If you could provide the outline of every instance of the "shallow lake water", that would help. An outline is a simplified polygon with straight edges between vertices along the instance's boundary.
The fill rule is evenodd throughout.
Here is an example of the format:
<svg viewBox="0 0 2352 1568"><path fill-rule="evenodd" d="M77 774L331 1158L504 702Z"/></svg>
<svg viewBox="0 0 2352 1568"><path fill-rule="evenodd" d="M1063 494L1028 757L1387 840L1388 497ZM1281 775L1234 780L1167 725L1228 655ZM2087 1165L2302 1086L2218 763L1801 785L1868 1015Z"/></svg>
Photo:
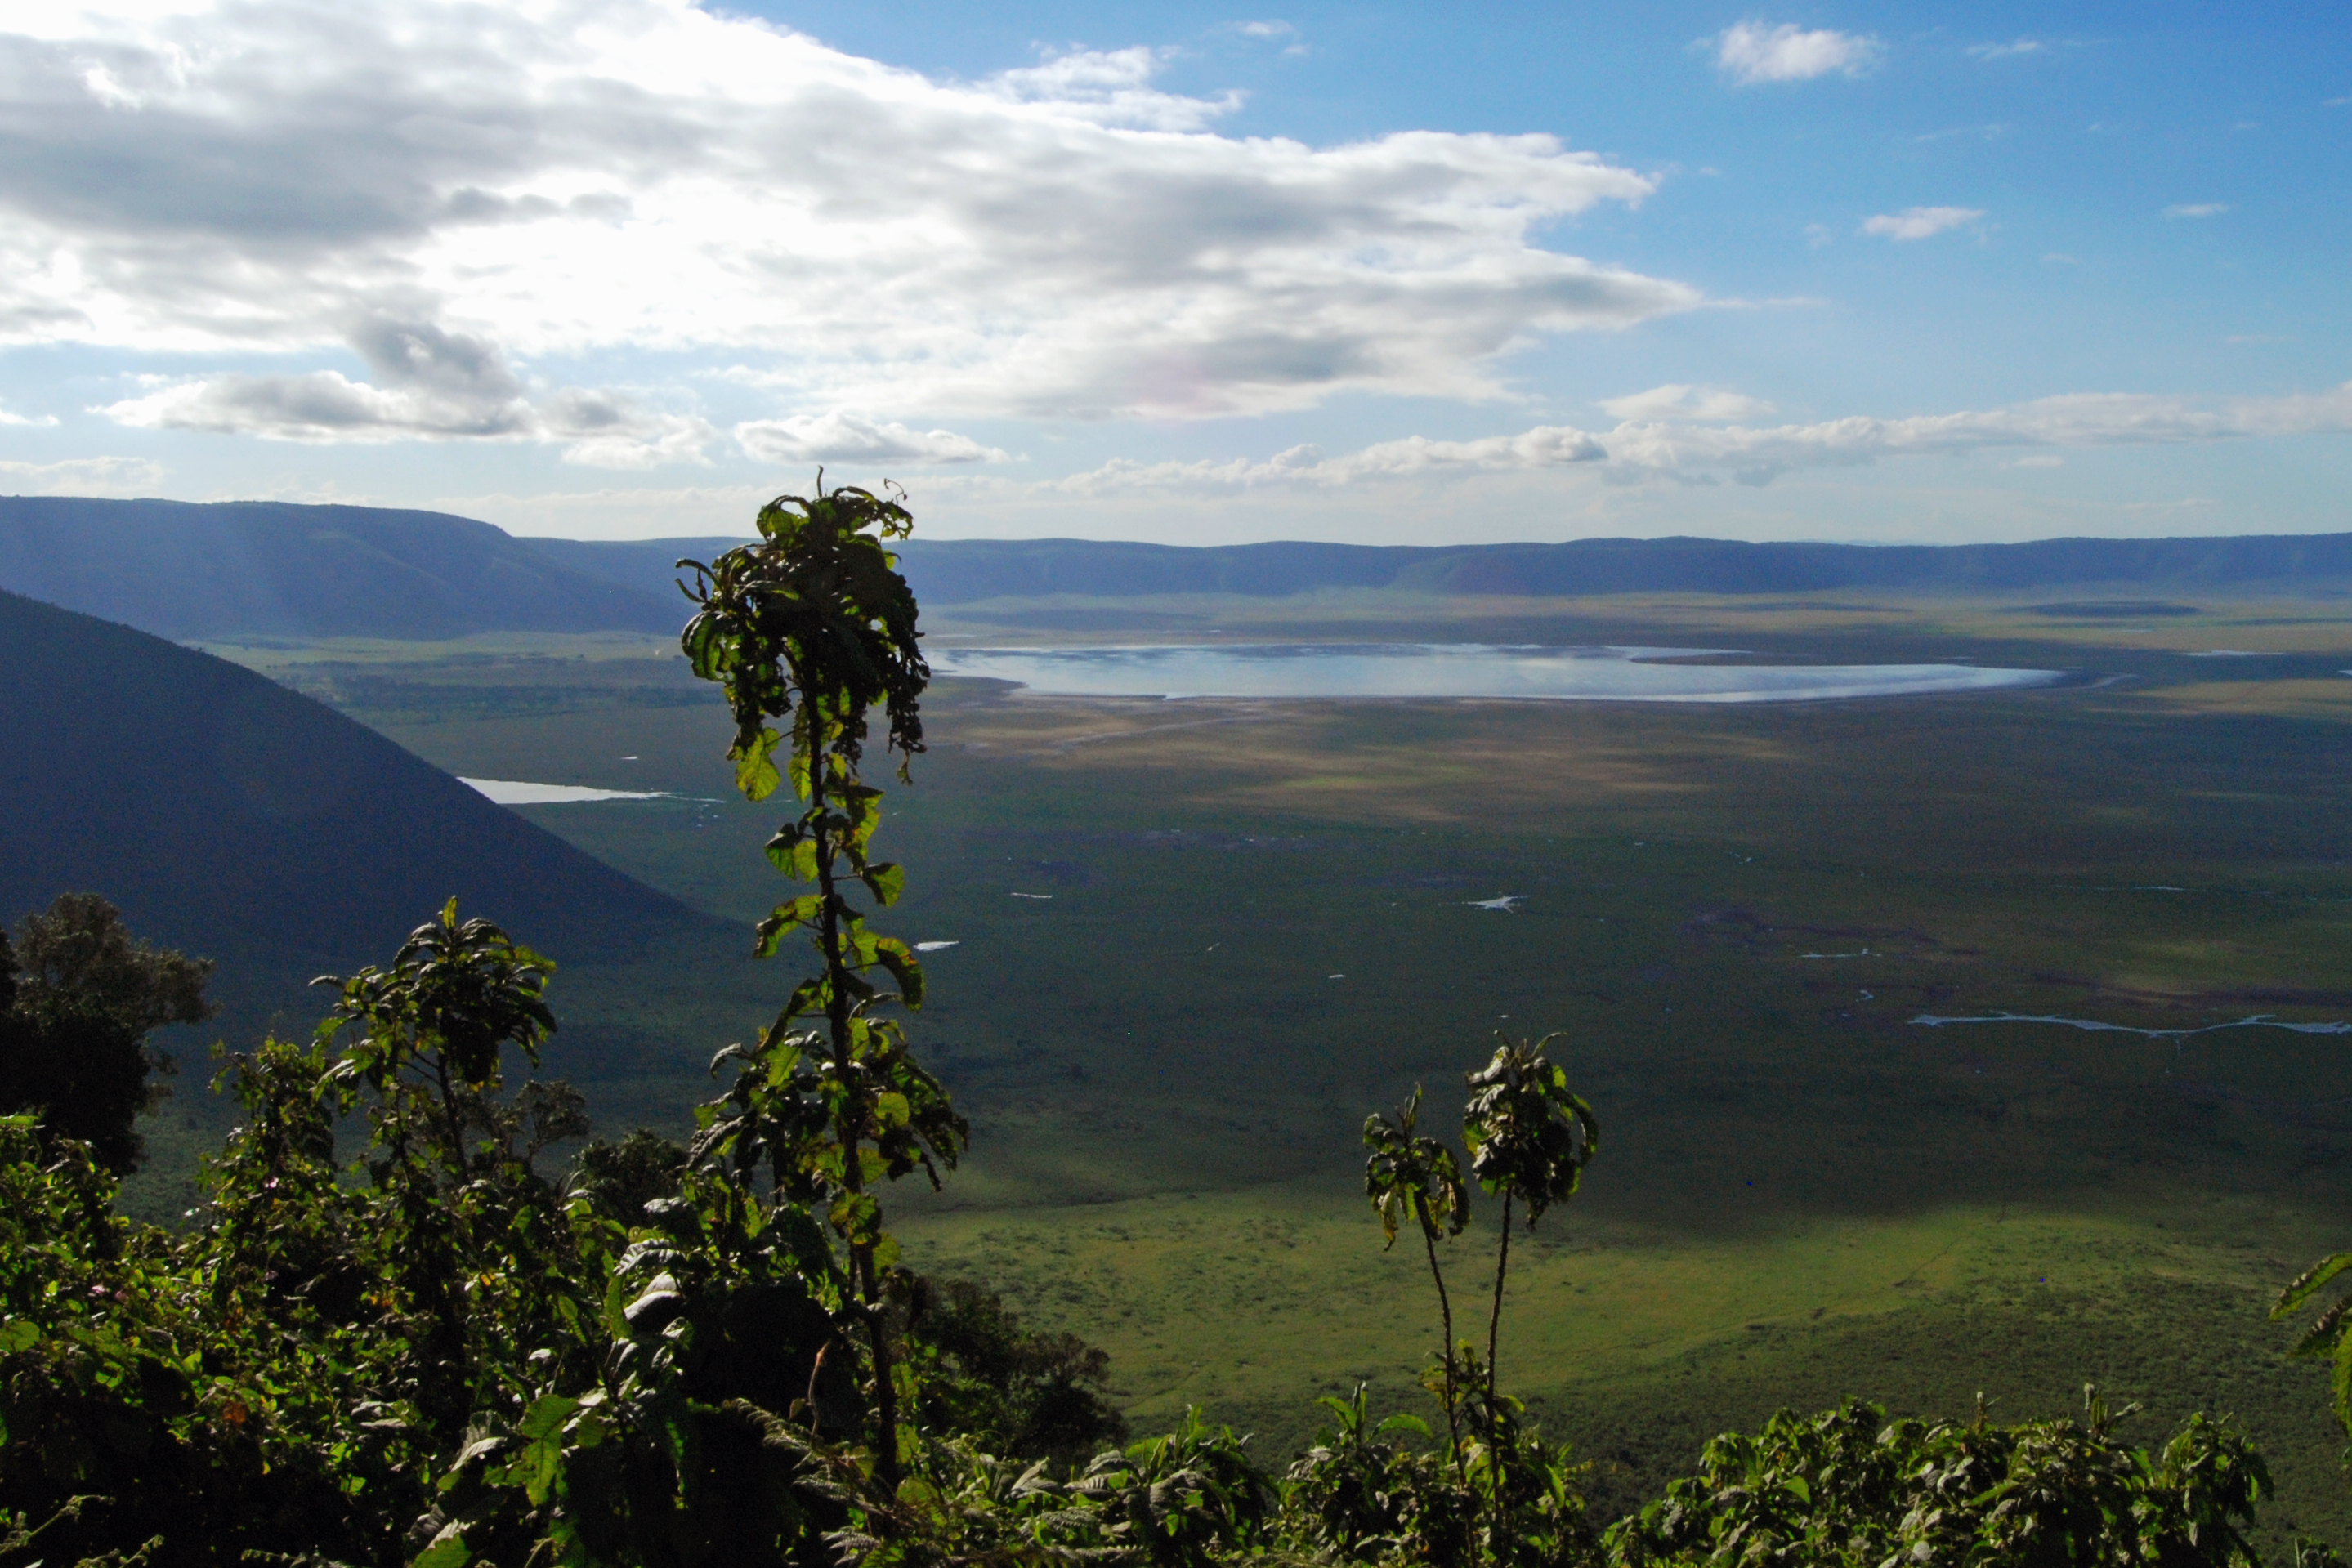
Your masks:
<svg viewBox="0 0 2352 1568"><path fill-rule="evenodd" d="M1011 681L1044 695L1115 696L1525 698L1699 703L1748 703L1915 695L2038 685L2060 679L2063 672L1950 664L1815 665L1700 664L1664 662L1727 654L1734 650L1622 646L1580 647L1397 643L1123 647L1043 650L969 649L942 653L934 664L940 674Z"/></svg>
<svg viewBox="0 0 2352 1568"><path fill-rule="evenodd" d="M2138 1027L2053 1015L2021 1015L2001 1012L1973 1017L1944 1017L1924 1013L1909 1020L1914 1025L1935 1028L1957 1025L2004 1023L2054 1025L2087 1031L2125 1033L2154 1039L2181 1039L2219 1030L2252 1028L2270 1028L2313 1035L2339 1035L2352 1033L2352 1024L2342 1021L2301 1022L2279 1020L2268 1015L2254 1015L2242 1019L2198 1027L2168 1029Z"/></svg>

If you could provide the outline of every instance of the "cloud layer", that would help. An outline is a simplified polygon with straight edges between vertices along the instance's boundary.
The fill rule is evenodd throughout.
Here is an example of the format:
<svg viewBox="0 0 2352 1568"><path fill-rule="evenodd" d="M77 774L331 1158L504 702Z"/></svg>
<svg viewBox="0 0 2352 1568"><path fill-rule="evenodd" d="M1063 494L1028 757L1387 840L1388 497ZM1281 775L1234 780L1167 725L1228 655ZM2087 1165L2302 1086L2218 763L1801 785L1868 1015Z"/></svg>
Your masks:
<svg viewBox="0 0 2352 1568"><path fill-rule="evenodd" d="M588 461L688 450L698 433L650 414L533 390L507 364L606 350L728 354L789 382L799 409L884 409L906 415L1211 416L1306 407L1344 389L1478 399L1498 392L1496 358L1548 332L1622 328L1698 304L1693 288L1552 249L1556 226L1601 203L1639 203L1655 182L1545 137L1407 132L1330 149L1214 131L1236 101L1163 92L1153 50L1067 54L972 85L945 84L844 55L784 30L671 0L529 0L503 8L417 0L354 6L315 0L18 11L0 47L0 343L68 340L191 352L360 350L375 377L207 378L117 405L125 421L319 439L557 439ZM509 379L433 354L425 371L387 372L355 323L380 320L477 350Z"/></svg>
<svg viewBox="0 0 2352 1568"><path fill-rule="evenodd" d="M1263 461L1144 465L1115 463L1046 487L1092 494L1140 490L1227 491L1274 486L1339 486L1377 480L1582 467L1611 482L1767 483L1793 469L1856 466L1885 457L1962 455L1986 449L2174 444L2281 435L2352 433L2352 382L2320 393L2242 399L2210 407L2177 398L2128 394L2070 394L1991 410L1887 420L1859 416L1766 427L1711 424L1668 419L1630 419L1607 432L1592 433L1564 425L1541 426L1513 435L1453 443L1405 437L1330 458L1312 447L1295 448ZM1662 393L1689 394L1694 388L1668 387L1612 402L1640 406Z"/></svg>
<svg viewBox="0 0 2352 1568"><path fill-rule="evenodd" d="M533 400L494 348L481 340L420 323L374 317L356 321L346 332L349 344L368 362L375 381L358 383L331 370L283 376L223 375L177 382L100 410L121 424L317 443L376 443L424 438L562 442L566 460L609 468L645 468L665 462L697 461L716 432L700 417L648 412L619 393L562 387Z"/></svg>
<svg viewBox="0 0 2352 1568"><path fill-rule="evenodd" d="M133 497L156 494L163 485L164 472L157 465L140 458L102 456L43 463L0 460L0 487L9 494L91 496Z"/></svg>

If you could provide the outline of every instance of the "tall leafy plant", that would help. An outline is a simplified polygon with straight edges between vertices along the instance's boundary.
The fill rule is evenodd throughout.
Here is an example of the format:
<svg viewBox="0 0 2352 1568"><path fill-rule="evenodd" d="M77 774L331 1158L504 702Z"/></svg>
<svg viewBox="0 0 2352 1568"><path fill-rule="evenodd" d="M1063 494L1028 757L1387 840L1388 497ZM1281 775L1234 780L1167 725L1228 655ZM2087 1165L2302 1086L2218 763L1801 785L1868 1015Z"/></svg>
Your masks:
<svg viewBox="0 0 2352 1568"><path fill-rule="evenodd" d="M1459 1236L1470 1217L1470 1197L1454 1153L1442 1141L1418 1134L1416 1119L1423 1093L1417 1084L1411 1098L1400 1106L1394 1118L1376 1113L1366 1121L1362 1137L1369 1150L1365 1176L1366 1192L1379 1217L1389 1249L1408 1224L1421 1233L1441 1309L1443 1352L1441 1361L1442 1399L1451 1443L1459 1460L1457 1359L1449 1296L1435 1248L1439 1238Z"/></svg>
<svg viewBox="0 0 2352 1568"><path fill-rule="evenodd" d="M1599 1124L1591 1105L1570 1087L1565 1071L1548 1057L1547 1049L1560 1034L1547 1035L1532 1044L1514 1040L1497 1031L1498 1045L1487 1066L1467 1078L1472 1096L1465 1109L1464 1136L1472 1155L1471 1175L1486 1191L1504 1198L1484 1377L1491 1442L1498 1439L1496 1374L1499 1326L1507 1281L1514 1205L1520 1207L1530 1229L1549 1207L1572 1197L1580 1186L1581 1173L1599 1147Z"/></svg>
<svg viewBox="0 0 2352 1568"><path fill-rule="evenodd" d="M778 1185L828 1200L828 1220L848 1250L855 1318L863 1322L872 1357L877 1476L894 1486L899 1470L901 1390L894 1369L886 1286L896 1250L881 1228L876 1185L921 1169L936 1186L970 1137L937 1080L911 1059L901 1026L878 1011L892 1001L919 1007L924 979L908 945L869 927L869 910L895 904L905 885L901 868L871 856L884 794L861 775L874 708L882 709L885 754L897 753L901 782L923 745L919 700L930 674L919 645L916 601L887 546L913 529L901 493L824 486L822 470L813 497L779 497L758 515L759 539L705 562L679 561L696 576L687 593L698 608L680 639L697 675L722 685L737 727L730 751L739 791L757 803L788 784L803 808L766 845L776 869L812 889L779 903L756 929L756 952L772 956L791 932L805 933L817 962L751 1050L740 1051L737 1090L714 1111L697 1152L772 1167Z"/></svg>

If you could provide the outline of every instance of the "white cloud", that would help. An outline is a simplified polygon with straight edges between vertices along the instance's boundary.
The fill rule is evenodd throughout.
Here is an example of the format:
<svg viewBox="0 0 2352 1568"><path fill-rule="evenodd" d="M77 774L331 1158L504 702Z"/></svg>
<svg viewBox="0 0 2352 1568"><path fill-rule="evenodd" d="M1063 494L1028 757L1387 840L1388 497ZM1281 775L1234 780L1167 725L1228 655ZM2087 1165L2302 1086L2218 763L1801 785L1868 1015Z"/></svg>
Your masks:
<svg viewBox="0 0 2352 1568"><path fill-rule="evenodd" d="M738 423L732 434L749 455L762 461L801 463L824 461L903 462L922 465L956 465L1009 460L1006 453L942 428L921 433L898 423L881 423L837 411L822 414Z"/></svg>
<svg viewBox="0 0 2352 1568"><path fill-rule="evenodd" d="M2029 37L2021 37L2009 43L1987 43L1969 47L1967 51L1970 57L1981 60L1992 60L2046 52L2049 47L2044 41Z"/></svg>
<svg viewBox="0 0 2352 1568"><path fill-rule="evenodd" d="M562 443L565 460L596 467L643 468L663 463L702 460L702 446L717 434L698 417L648 413L620 394L567 387L534 401L495 350L478 340L422 323L371 316L346 329L350 343L369 363L377 381L361 383L331 370L276 376L226 374L174 382L94 411L134 427L191 430L297 442L371 444L411 440L477 439Z"/></svg>
<svg viewBox="0 0 2352 1568"><path fill-rule="evenodd" d="M1213 101L1159 91L1150 82L1173 51L1138 47L1117 51L1074 51L1051 57L1039 66L1008 70L986 80L983 89L1013 104L1038 105L1097 124L1172 131L1194 131L1242 106L1242 94L1230 91Z"/></svg>
<svg viewBox="0 0 2352 1568"><path fill-rule="evenodd" d="M1095 470L1037 485L1036 489L1090 495L1134 491L1211 492L1278 486L1339 486L1368 481L1515 470L1533 470L1605 461L1608 450L1593 435L1569 426L1540 426L1519 434L1460 441L1440 441L1416 435L1374 444L1332 459L1312 445L1293 447L1267 460L1143 464L1117 459Z"/></svg>
<svg viewBox="0 0 2352 1568"><path fill-rule="evenodd" d="M1244 37L1268 43L1282 42L1286 44L1282 52L1287 56L1303 56L1310 53L1298 28L1287 21L1277 19L1246 21L1234 25L1234 30Z"/></svg>
<svg viewBox="0 0 2352 1568"><path fill-rule="evenodd" d="M1793 23L1769 27L1759 20L1736 24L1713 38L1718 68L1740 85L1805 80L1837 72L1854 77L1867 69L1880 55L1880 46L1874 38L1826 29L1805 31Z"/></svg>
<svg viewBox="0 0 2352 1568"><path fill-rule="evenodd" d="M1295 448L1267 460L1146 465L1120 462L1033 488L1089 494L1131 491L1217 492L1276 487L1335 487L1379 480L1560 468L1574 465L1610 482L1636 484L1658 479L1710 485L1724 477L1759 486L1793 469L1862 466L1884 457L1962 455L1988 449L2161 445L2309 434L2352 434L2352 382L2320 393L2240 399L2208 407L2185 399L2132 394L2069 394L1990 410L1894 419L1862 416L1771 427L1718 426L1677 420L1630 419L1606 433L1544 425L1513 435L1452 443L1411 436L1331 458L1314 448ZM2046 451L2015 459L2012 467L2056 467L2063 459Z"/></svg>
<svg viewBox="0 0 2352 1568"><path fill-rule="evenodd" d="M806 408L887 409L893 416L1222 416L1310 406L1343 390L1474 399L1499 395L1499 358L1553 332L1622 328L1700 304L1696 289L1548 248L1559 224L1605 202L1639 203L1656 182L1547 137L1406 131L1334 147L1206 130L1236 100L1160 91L1156 51L1075 52L974 84L943 83L845 55L774 26L671 0L528 0L491 8L455 1L113 0L99 9L14 7L0 47L0 342L82 341L159 351L319 354L364 316L431 322L519 362L611 350L727 356L790 377ZM328 382L261 388L212 380L249 421L306 430L442 426L499 413L380 383L388 402Z"/></svg>
<svg viewBox="0 0 2352 1568"><path fill-rule="evenodd" d="M2228 204L2207 203L2176 204L2164 207L2161 215L2167 219L2200 219L2220 215L2231 210Z"/></svg>
<svg viewBox="0 0 2352 1568"><path fill-rule="evenodd" d="M1863 234L1887 237L1899 242L1921 240L1985 216L1983 210L1948 206L1913 206L1893 214L1877 214L1866 219L1860 228Z"/></svg>
<svg viewBox="0 0 2352 1568"><path fill-rule="evenodd" d="M1724 389L1670 382L1642 392L1600 401L1597 405L1618 420L1627 422L1676 418L1703 423L1733 422L1772 413L1773 404Z"/></svg>
<svg viewBox="0 0 2352 1568"><path fill-rule="evenodd" d="M5 408L0 408L0 426L30 427L44 427L56 425L58 422L54 415L28 416L17 413Z"/></svg>
<svg viewBox="0 0 2352 1568"><path fill-rule="evenodd" d="M155 494L163 486L165 470L151 461L128 457L104 456L40 464L0 459L0 490L9 494L132 497Z"/></svg>

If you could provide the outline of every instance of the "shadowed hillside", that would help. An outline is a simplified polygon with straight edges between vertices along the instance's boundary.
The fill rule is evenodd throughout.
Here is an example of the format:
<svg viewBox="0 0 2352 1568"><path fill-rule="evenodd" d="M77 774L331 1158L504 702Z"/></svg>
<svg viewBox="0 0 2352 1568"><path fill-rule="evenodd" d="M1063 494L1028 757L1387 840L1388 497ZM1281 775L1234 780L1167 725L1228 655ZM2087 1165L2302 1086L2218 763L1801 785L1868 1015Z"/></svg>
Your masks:
<svg viewBox="0 0 2352 1568"><path fill-rule="evenodd" d="M310 976L382 959L402 935L451 895L563 960L611 960L682 929L707 929L704 917L567 844L352 720L240 667L121 626L0 592L0 911L9 921L68 891L94 891L113 901L141 935L221 960L215 993L231 1008L223 1033L284 1006L306 1019L318 1007L299 988Z"/></svg>
<svg viewBox="0 0 2352 1568"><path fill-rule="evenodd" d="M675 589L661 593L585 574L488 524L433 512L257 502L208 504L41 497L0 497L0 588L181 640L242 635L314 636L349 635L427 640L486 632L673 631L681 621Z"/></svg>

